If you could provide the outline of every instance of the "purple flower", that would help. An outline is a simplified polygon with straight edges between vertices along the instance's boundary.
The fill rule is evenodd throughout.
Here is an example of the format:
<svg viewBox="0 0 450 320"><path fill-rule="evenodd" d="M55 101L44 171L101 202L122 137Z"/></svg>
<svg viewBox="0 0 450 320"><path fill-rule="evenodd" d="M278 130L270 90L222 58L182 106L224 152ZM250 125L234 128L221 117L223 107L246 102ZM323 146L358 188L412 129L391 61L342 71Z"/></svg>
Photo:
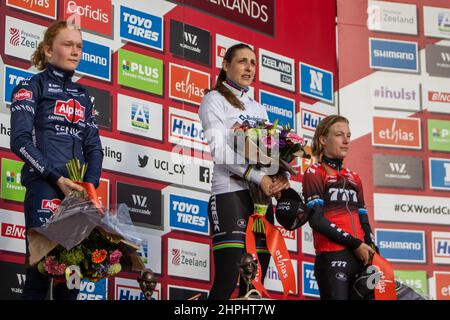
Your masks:
<svg viewBox="0 0 450 320"><path fill-rule="evenodd" d="M119 263L121 256L122 258L122 253L117 249L111 253L109 257L109 262L112 264Z"/></svg>

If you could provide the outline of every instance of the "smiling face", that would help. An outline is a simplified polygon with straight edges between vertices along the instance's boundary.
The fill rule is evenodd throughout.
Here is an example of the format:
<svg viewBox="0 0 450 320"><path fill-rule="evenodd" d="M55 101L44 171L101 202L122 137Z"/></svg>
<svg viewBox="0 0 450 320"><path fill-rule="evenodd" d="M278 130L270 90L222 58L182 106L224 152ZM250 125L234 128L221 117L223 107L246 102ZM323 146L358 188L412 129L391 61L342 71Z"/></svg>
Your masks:
<svg viewBox="0 0 450 320"><path fill-rule="evenodd" d="M320 136L320 142L323 147L323 154L330 158L339 159L344 159L348 153L350 142L351 133L348 124L344 122L337 122L330 127L326 136Z"/></svg>
<svg viewBox="0 0 450 320"><path fill-rule="evenodd" d="M251 85L254 79L256 70L256 57L255 53L251 50L246 48L242 48L235 51L231 61L223 61L223 68L226 73L228 78L242 87L247 87Z"/></svg>
<svg viewBox="0 0 450 320"><path fill-rule="evenodd" d="M64 70L71 71L75 71L81 59L82 55L82 39L81 34L79 30L73 29L65 28L60 30L58 34L54 39L53 43L51 47L45 45L45 55L47 59L47 62L60 68Z"/></svg>

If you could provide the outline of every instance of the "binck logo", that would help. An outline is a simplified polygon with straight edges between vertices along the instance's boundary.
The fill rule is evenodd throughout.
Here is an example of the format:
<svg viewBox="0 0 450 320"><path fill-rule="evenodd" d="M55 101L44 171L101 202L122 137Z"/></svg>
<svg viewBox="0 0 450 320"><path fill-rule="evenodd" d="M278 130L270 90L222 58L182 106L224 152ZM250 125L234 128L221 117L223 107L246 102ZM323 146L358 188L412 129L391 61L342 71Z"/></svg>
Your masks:
<svg viewBox="0 0 450 320"><path fill-rule="evenodd" d="M70 100L64 101L58 100L55 105L54 113L57 115L64 116L66 120L70 122L77 123L80 121L85 121L85 107L81 105L78 101L73 99L68 99ZM74 109L73 105L75 104L75 115L74 113Z"/></svg>
<svg viewBox="0 0 450 320"><path fill-rule="evenodd" d="M25 228L24 226L14 225L15 224L2 223L1 228L1 236L6 237L25 240Z"/></svg>
<svg viewBox="0 0 450 320"><path fill-rule="evenodd" d="M47 199L43 199L42 202L42 206L41 204L42 209L46 210L50 210L53 214L56 212L60 205L61 204L61 200L56 198L54 199L49 200Z"/></svg>

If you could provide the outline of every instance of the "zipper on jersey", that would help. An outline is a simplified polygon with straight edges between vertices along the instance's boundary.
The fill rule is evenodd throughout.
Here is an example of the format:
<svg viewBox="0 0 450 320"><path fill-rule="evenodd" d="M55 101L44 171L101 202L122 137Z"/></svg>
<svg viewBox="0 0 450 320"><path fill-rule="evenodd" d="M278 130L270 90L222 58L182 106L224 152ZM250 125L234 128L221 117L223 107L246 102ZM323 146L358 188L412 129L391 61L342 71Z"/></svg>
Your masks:
<svg viewBox="0 0 450 320"><path fill-rule="evenodd" d="M345 188L346 186L346 180L345 175L341 177L344 179L343 186L343 188L346 199L345 203L347 212L349 213L351 220L353 232L355 237L357 237L356 229L354 221L352 212L351 211L348 206L349 197L349 193L347 193Z"/></svg>

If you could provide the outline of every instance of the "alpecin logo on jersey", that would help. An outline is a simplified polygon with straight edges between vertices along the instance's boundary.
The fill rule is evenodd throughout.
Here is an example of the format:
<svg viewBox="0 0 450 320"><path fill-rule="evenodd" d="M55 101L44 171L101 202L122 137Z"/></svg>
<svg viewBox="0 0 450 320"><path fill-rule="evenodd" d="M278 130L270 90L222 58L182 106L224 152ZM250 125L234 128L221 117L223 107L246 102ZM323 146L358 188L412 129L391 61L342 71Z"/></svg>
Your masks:
<svg viewBox="0 0 450 320"><path fill-rule="evenodd" d="M73 123L76 123L80 121L85 121L85 107L80 104L77 100L73 99L68 99L70 100L64 101L60 100L56 101L54 112L57 115L63 116L70 122L72 122L72 117L73 119ZM75 116L74 113L74 104L75 106Z"/></svg>

